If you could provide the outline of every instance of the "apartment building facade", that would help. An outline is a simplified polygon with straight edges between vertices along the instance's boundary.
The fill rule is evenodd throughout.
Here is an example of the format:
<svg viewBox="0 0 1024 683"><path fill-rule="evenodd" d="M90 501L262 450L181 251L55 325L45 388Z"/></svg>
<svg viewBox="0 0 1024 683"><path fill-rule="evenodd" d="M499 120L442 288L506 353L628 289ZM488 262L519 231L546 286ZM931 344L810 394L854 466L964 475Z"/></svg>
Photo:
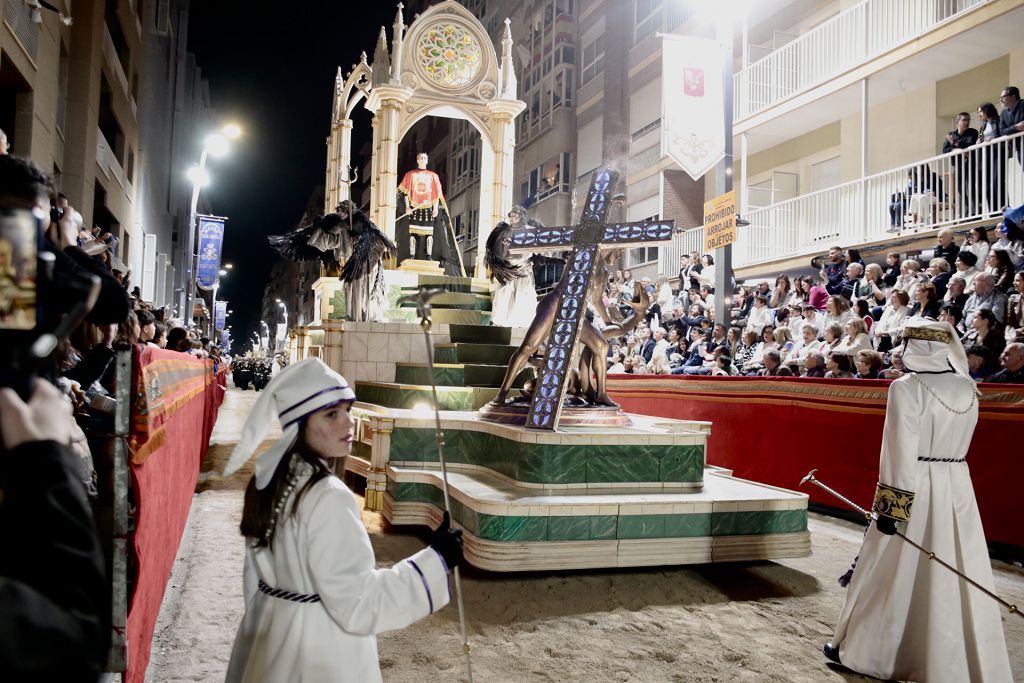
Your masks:
<svg viewBox="0 0 1024 683"><path fill-rule="evenodd" d="M183 174L174 173L182 151L173 149L188 131L179 112L185 111L193 119L208 110L208 94L190 55L184 50L188 3L141 0L56 0L52 3L63 16L46 9L35 9L21 0L3 0L3 18L0 30L0 124L12 142L11 153L30 158L53 176L57 187L82 215L86 226L100 226L118 238L111 265L118 270L132 271L132 282L142 288L145 298L158 306L172 302L176 275L184 255L175 250L175 225L163 217L181 214ZM191 81L192 87L176 87L182 81ZM160 94L168 82L176 86Z"/></svg>

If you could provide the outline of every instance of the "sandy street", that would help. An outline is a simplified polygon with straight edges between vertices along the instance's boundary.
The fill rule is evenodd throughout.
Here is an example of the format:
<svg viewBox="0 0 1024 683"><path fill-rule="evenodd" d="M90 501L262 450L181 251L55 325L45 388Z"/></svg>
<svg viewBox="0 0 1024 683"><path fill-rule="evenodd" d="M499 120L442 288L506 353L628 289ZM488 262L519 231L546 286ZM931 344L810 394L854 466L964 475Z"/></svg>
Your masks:
<svg viewBox="0 0 1024 683"><path fill-rule="evenodd" d="M580 681L858 681L867 679L830 670L819 648L829 639L842 602L843 589L835 582L858 550L861 532L855 525L816 515L811 516L813 556L796 560L667 568L502 575L469 570L463 574L476 680L504 682ZM243 489L251 474L251 467L227 480L204 474L196 495L156 629L147 681L223 681L234 633L242 614L241 577L243 549L238 529ZM461 681L463 669L455 604L407 629L379 636L381 664L387 682ZM257 394L232 389L222 410L203 470L219 471ZM416 528L384 528L378 513L363 513L380 565L388 565L423 547L423 534ZM1024 620L1004 612L1004 628L1016 678L1024 681ZM996 562L996 591L1015 604L1024 604L1024 570Z"/></svg>

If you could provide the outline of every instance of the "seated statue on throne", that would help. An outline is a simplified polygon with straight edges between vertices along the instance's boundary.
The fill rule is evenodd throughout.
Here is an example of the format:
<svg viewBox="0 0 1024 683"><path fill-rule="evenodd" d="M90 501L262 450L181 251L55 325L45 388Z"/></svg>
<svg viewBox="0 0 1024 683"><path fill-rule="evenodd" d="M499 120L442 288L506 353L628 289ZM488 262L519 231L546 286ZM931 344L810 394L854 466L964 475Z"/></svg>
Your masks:
<svg viewBox="0 0 1024 683"><path fill-rule="evenodd" d="M436 261L444 270L446 275L465 276L454 237L450 216L438 174L427 168L428 154L420 152L416 158L417 168L406 172L398 187L395 230L399 261L409 258L424 261Z"/></svg>

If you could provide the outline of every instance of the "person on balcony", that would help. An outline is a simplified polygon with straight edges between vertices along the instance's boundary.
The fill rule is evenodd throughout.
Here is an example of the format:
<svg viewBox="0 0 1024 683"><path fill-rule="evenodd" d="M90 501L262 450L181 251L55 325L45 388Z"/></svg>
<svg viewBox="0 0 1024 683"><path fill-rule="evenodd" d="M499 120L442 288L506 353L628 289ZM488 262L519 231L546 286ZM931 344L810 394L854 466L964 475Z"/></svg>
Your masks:
<svg viewBox="0 0 1024 683"><path fill-rule="evenodd" d="M1000 102L1002 106L999 117L998 130L1000 136L1009 136L1024 131L1024 104L1021 100L1019 90L1016 86L1006 86L1000 94ZM1024 158L1021 154L1022 147L1019 139L1014 144L1012 149L1016 152L1019 161L1024 165Z"/></svg>
<svg viewBox="0 0 1024 683"><path fill-rule="evenodd" d="M997 230L999 237L992 246L992 250L1001 249L1007 251L1015 269L1019 269L1024 263L1024 221L1024 204L1013 209L1004 209L1004 217Z"/></svg>
<svg viewBox="0 0 1024 683"><path fill-rule="evenodd" d="M907 180L903 190L895 192L891 195L889 203L890 225L889 231L895 231L902 227L904 223L904 216L908 199L917 192L917 177L914 169L907 170Z"/></svg>
<svg viewBox="0 0 1024 683"><path fill-rule="evenodd" d="M998 151L992 144L981 150L981 156L976 174L977 194L983 194L988 206L986 215L994 214L1001 210L1006 204L1006 189L1004 180L1005 172L1005 160L1004 153ZM979 104L978 111L980 122L980 136L978 141L979 145L989 142L1000 136L999 129L1000 116L995 107L991 102ZM987 173L982 173L983 168Z"/></svg>
<svg viewBox="0 0 1024 683"><path fill-rule="evenodd" d="M1010 681L1012 676L998 603L964 585L958 577L894 535L898 530L991 591L993 584L992 570L968 465L964 462L978 419L978 390L969 375L965 352L954 330L947 323L909 318L903 330L905 375L889 385L873 519L865 536L832 641L824 646L824 656L857 672L883 679L926 681Z"/></svg>
<svg viewBox="0 0 1024 683"><path fill-rule="evenodd" d="M960 112L956 117L955 128L946 135L942 149L943 154L958 152L951 160L959 207L961 216L976 215L980 208L976 197L971 197L970 187L974 184L968 180L976 172L969 158L965 164L964 155L968 149L975 145L979 138L978 130L970 126L972 116L967 112Z"/></svg>
<svg viewBox="0 0 1024 683"><path fill-rule="evenodd" d="M934 221L936 203L945 201L942 181L938 176L927 164L923 164L919 169L913 169L917 174L917 192L911 195L907 206L911 224L916 227L931 225Z"/></svg>

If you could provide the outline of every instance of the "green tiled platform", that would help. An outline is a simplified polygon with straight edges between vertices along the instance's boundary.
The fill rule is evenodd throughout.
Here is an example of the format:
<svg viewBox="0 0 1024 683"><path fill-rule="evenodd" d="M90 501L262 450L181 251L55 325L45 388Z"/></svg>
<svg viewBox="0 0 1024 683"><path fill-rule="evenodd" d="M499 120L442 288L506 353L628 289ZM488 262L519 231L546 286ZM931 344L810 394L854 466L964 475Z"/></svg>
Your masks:
<svg viewBox="0 0 1024 683"><path fill-rule="evenodd" d="M511 344L511 328L491 326L460 325L456 324L449 327L451 342L486 344L507 346Z"/></svg>
<svg viewBox="0 0 1024 683"><path fill-rule="evenodd" d="M449 473L453 518L464 530L466 558L474 565L488 570L505 571L683 564L807 556L810 551L805 495L732 478L727 472L710 468L705 471L703 492L652 493L627 488L598 490L523 491L494 476L453 466ZM385 515L392 524L436 524L442 512L439 471L389 466L387 492L384 499Z"/></svg>
<svg viewBox="0 0 1024 683"><path fill-rule="evenodd" d="M436 324L489 325L490 312L481 310L462 310L455 308L432 308L431 320ZM390 308L385 311L385 315L388 320L394 322L418 322L419 319L415 308Z"/></svg>
<svg viewBox="0 0 1024 683"><path fill-rule="evenodd" d="M508 345L501 345L478 343L440 343L435 345L434 361L441 363L488 364L506 366L518 347Z"/></svg>
<svg viewBox="0 0 1024 683"><path fill-rule="evenodd" d="M432 308L436 310L440 308L451 309L491 311L491 300L488 295L463 292L449 292L436 295L431 301ZM415 304L411 302L401 304L401 308L415 308Z"/></svg>
<svg viewBox="0 0 1024 683"><path fill-rule="evenodd" d="M419 405L432 405L432 393L430 385L413 385L379 382L357 382L355 390L360 401L388 408L413 408ZM445 411L458 411L475 410L492 400L497 392L495 388L458 386L438 386L438 398L441 409Z"/></svg>
<svg viewBox="0 0 1024 683"><path fill-rule="evenodd" d="M434 363L435 378L438 384L444 386L467 386L490 387L499 386L504 378L505 367L498 365L472 364L452 364ZM395 382L401 384L430 385L429 366L425 363L396 363ZM513 383L513 387L519 388L530 375L530 371L523 371Z"/></svg>

